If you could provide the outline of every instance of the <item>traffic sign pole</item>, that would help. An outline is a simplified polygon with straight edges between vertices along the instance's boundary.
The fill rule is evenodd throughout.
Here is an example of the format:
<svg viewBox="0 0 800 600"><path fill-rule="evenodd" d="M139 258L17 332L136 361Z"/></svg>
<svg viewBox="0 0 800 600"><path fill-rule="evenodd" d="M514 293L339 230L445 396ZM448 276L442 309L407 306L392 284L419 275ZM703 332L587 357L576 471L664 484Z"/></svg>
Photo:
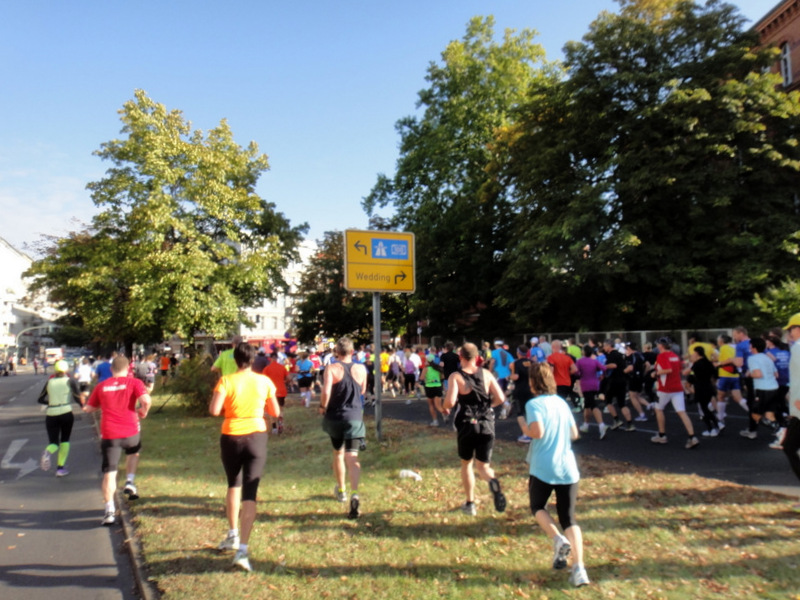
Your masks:
<svg viewBox="0 0 800 600"><path fill-rule="evenodd" d="M373 292L373 367L375 375L374 379L375 399L374 407L376 434L376 438L380 442L382 438L382 390L381 353L382 348L381 343L381 305L379 292Z"/></svg>

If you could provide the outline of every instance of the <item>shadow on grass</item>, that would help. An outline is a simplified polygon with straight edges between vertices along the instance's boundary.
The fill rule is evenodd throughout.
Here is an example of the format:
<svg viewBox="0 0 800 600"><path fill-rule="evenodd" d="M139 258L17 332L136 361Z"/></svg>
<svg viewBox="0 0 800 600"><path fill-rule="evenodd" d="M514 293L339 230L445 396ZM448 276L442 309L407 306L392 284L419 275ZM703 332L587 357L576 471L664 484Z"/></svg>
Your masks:
<svg viewBox="0 0 800 600"><path fill-rule="evenodd" d="M622 510L629 507L633 504L649 509L667 507L678 507L691 505L700 506L750 504L754 502L762 502L767 503L785 501L786 497L780 494L749 487L723 484L716 487L705 489L639 489L626 492L618 491L607 493L598 493L590 491L579 494L579 503L606 503L603 508Z"/></svg>
<svg viewBox="0 0 800 600"><path fill-rule="evenodd" d="M254 571L253 575L269 576L271 582L279 586L280 575L294 581L301 577L308 585L318 581L340 581L352 578L361 578L367 575L375 579L403 579L408 592L412 592L414 583L408 579L417 579L416 584L426 586L436 580L444 584L454 583L459 586L488 589L499 584L511 584L534 585L548 589L562 589L570 587L567 582L568 571L554 571L548 568L494 569L483 564L465 561L448 563L434 563L397 565L387 562L361 563L357 565L341 565L307 566L262 559L258 554L250 553L249 559ZM161 573L180 573L184 575L200 575L215 571L221 573L239 571L232 563L233 554L209 551L178 556L161 560L157 558L149 563L156 577Z"/></svg>
<svg viewBox="0 0 800 600"><path fill-rule="evenodd" d="M298 577L310 584L316 581L341 581L347 578L361 578L365 576L384 579L402 578L408 581L405 588L410 592L414 583L425 586L435 582L489 590L500 584L534 586L541 591L571 589L567 581L568 570L556 571L546 566L532 566L528 568L506 569L488 568L479 562L462 561L400 565L387 562L361 563L357 565L339 565L309 566L263 559L257 554L251 553L250 560L255 575L267 576L278 585L282 575L295 582ZM717 580L724 581L735 573L750 574L774 591L795 592L800 586L800 572L787 572L787 558L775 559L748 555L740 560L698 565L671 559L658 560L638 559L626 566L614 561L594 561L589 558L587 568L594 584L623 584L640 585L642 581L649 581L657 587L659 581L694 579L699 596L703 591L719 591ZM184 553L180 556L161 559L156 558L150 563L154 573L179 573L183 575L232 572L237 570L232 564L232 555L207 551ZM531 561L547 564L549 553L544 549L540 556L526 557L522 564Z"/></svg>

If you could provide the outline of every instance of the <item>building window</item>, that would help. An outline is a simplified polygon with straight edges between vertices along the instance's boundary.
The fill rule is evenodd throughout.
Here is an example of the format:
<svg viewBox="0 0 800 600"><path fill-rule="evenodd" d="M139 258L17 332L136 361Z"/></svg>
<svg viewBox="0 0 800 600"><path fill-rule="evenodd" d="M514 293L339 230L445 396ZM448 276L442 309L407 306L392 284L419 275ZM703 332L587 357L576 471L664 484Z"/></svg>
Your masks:
<svg viewBox="0 0 800 600"><path fill-rule="evenodd" d="M791 61L790 46L787 41L780 46L780 72L783 79L783 84L785 88L792 84L792 72Z"/></svg>

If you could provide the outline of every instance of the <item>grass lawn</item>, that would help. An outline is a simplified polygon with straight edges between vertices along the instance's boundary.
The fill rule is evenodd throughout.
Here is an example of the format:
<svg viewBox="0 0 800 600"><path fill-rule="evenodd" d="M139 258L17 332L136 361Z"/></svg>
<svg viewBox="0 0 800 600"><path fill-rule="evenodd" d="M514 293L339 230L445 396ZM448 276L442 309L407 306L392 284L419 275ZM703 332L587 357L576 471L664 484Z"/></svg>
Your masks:
<svg viewBox="0 0 800 600"><path fill-rule="evenodd" d="M693 476L672 475L588 457L579 457L582 476L577 515L585 536L585 561L592 585L575 590L567 582L568 572L551 570L551 545L537 527L528 507L526 451L521 445L499 442L492 461L510 504L504 514L495 513L486 484L478 483L478 517L463 515L458 508L463 502L454 432L385 419L381 444L374 439L374 422L369 422L368 450L362 453L362 517L356 521L346 519L347 505L334 501L330 443L315 411L289 401L284 435L270 437L267 467L259 490L258 517L248 550L254 573L231 570L231 555L214 550L227 531L224 510L225 481L218 450L220 419L186 417L180 407L170 405L143 421L144 444L137 482L142 496L132 507L150 577L166 600L269 598L461 598L649 598L773 598L800 600L800 514L790 511L790 499L751 488ZM403 467L420 471L422 482L397 477Z"/></svg>

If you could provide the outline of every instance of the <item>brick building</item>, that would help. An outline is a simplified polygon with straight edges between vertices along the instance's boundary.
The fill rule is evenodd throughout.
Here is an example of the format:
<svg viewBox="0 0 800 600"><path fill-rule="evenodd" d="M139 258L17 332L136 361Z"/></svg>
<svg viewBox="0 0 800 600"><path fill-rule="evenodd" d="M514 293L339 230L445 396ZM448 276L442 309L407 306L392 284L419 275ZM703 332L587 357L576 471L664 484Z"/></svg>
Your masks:
<svg viewBox="0 0 800 600"><path fill-rule="evenodd" d="M783 86L788 91L800 89L800 0L784 0L779 3L754 25L754 29L759 32L761 46L772 45L780 50L780 56L773 68L773 72L780 73L783 79Z"/></svg>

